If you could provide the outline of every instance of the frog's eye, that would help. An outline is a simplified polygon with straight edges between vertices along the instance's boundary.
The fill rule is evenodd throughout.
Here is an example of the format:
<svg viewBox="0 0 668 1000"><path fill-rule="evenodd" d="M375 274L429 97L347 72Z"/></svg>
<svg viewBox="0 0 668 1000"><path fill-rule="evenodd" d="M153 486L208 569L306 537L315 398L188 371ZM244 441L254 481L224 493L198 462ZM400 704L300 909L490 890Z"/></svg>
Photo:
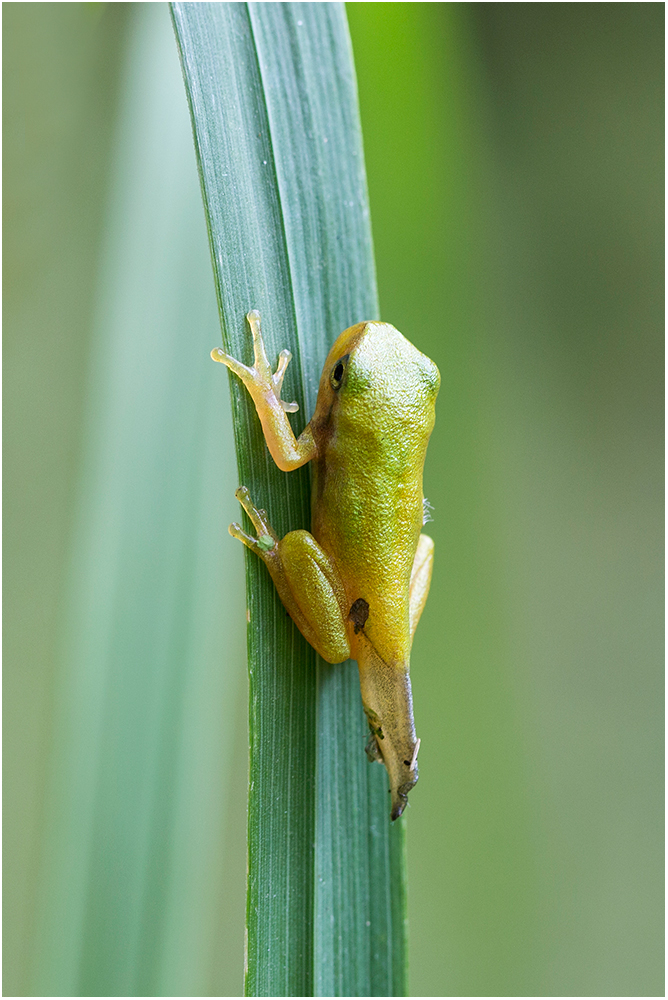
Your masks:
<svg viewBox="0 0 668 1000"><path fill-rule="evenodd" d="M341 387L349 355L346 355L338 360L334 366L330 374L330 384L335 391L338 391Z"/></svg>

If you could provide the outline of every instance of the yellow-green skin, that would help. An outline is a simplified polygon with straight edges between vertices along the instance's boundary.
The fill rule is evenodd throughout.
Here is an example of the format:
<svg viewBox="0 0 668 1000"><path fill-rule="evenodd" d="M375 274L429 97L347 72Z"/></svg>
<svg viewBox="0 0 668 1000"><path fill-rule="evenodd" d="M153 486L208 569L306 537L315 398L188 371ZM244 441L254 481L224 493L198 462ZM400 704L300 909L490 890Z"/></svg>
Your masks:
<svg viewBox="0 0 668 1000"><path fill-rule="evenodd" d="M279 397L289 353L282 352L277 373L272 375L261 338L259 316L255 311L248 316L255 342L255 365L250 369L216 349L213 358L224 362L242 378L254 400L270 452L279 466L287 471L312 460L312 531L294 531L279 540L269 525L265 512L255 509L245 487L236 492L259 534L255 539L234 523L229 530L265 560L282 600L303 634L326 660L334 664L353 657L358 663L363 703L372 734L366 753L384 763L389 773L393 820L402 814L408 793L418 779L417 756L419 746L414 727L409 667L413 634L429 590L434 542L420 531L423 523L422 471L440 382L439 369L392 326L377 322L360 323L343 332L332 347L321 376L315 414L297 441L285 415L289 407Z"/></svg>

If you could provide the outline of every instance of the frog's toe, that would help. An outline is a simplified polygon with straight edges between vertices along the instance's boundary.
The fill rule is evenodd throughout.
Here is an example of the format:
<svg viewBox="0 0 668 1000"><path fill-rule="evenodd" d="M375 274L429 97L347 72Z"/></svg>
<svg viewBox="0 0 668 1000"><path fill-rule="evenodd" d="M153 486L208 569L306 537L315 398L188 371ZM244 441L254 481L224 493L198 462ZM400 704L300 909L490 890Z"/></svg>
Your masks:
<svg viewBox="0 0 668 1000"><path fill-rule="evenodd" d="M259 375L265 379L271 380L271 371L261 330L261 317L258 310L251 310L246 314L246 318L250 327L253 339L254 353L254 367Z"/></svg>
<svg viewBox="0 0 668 1000"><path fill-rule="evenodd" d="M255 549L257 545L257 539L251 536L247 532L246 533L238 522L234 522L229 525L228 531L231 536L241 541L251 549Z"/></svg>
<svg viewBox="0 0 668 1000"><path fill-rule="evenodd" d="M249 381L253 374L249 368L228 354L221 348L215 348L210 352L210 356L213 360L224 364L239 377L245 382Z"/></svg>

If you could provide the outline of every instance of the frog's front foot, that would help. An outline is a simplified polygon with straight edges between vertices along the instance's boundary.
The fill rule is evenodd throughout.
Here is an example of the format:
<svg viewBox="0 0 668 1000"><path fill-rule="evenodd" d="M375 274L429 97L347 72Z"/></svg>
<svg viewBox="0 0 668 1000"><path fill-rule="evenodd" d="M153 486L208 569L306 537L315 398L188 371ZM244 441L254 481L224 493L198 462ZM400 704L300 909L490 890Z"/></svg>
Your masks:
<svg viewBox="0 0 668 1000"><path fill-rule="evenodd" d="M254 348L254 363L252 367L248 367L218 348L211 351L211 358L215 361L223 363L241 379L254 399L258 399L271 403L272 396L286 412L296 412L299 408L296 402L287 403L281 399L281 391L285 373L292 356L289 350L280 351L276 373L272 373L261 332L260 313L256 310L251 310L246 317L252 332Z"/></svg>

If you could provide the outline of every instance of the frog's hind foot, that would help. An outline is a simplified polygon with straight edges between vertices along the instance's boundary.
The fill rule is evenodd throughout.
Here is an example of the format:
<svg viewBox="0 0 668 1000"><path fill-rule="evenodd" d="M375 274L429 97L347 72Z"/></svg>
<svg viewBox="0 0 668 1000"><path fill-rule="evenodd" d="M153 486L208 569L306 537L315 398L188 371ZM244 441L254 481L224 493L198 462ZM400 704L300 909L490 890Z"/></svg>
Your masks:
<svg viewBox="0 0 668 1000"><path fill-rule="evenodd" d="M382 763L383 759L377 739L376 735L372 733L365 747L365 752L368 758L372 762L377 761Z"/></svg>
<svg viewBox="0 0 668 1000"><path fill-rule="evenodd" d="M257 537L250 536L236 521L229 526L229 533L263 558L274 549L279 541L278 537L269 523L266 511L255 507L251 499L248 489L242 485L236 490L235 495L248 515L257 533Z"/></svg>

